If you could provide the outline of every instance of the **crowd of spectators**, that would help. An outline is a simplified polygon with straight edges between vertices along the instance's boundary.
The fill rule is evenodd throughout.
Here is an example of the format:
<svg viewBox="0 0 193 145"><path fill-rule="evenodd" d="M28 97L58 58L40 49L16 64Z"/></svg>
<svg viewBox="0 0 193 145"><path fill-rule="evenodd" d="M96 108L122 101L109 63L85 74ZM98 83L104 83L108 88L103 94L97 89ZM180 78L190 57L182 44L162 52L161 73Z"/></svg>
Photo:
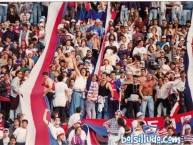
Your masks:
<svg viewBox="0 0 193 145"><path fill-rule="evenodd" d="M46 109L43 119L50 129L53 140L53 144L66 144L62 141L66 140L71 144L86 144L86 136L80 125L83 118L95 119L97 118L112 119L113 121L103 125L109 130L108 125L113 122L114 127L116 139L112 141L118 142L120 134L125 132L129 132L130 128L126 127L124 121L120 119L114 119L115 114L123 115L127 118L131 118L163 116L170 115L174 105L179 102L180 109L177 113L182 113L186 112L186 96L185 92L186 70L184 63L184 59L186 51L186 42L188 31L191 25L191 18L193 2L110 2L111 13L116 14L116 18L109 21L107 31L105 31L105 26L107 14L107 2L68 2L67 10L58 27L58 35L59 43L56 49L53 62L50 66L50 72L45 72L42 74L44 78L44 93L45 97L48 101L48 110ZM0 48L1 53L0 64L1 69L0 73L1 78L0 85L1 110L5 111L0 113L0 136L4 144L5 143L17 141L17 144L25 144L28 122L21 113L19 98L19 88L24 81L28 78L31 70L34 66L45 47L44 39L46 34L45 29L48 3L30 2L26 2L18 3L14 2L12 3L0 3ZM94 74L100 51L104 51L102 58L102 64L99 68L100 76ZM168 126L162 130L167 135L167 131L171 135L173 128ZM189 134L181 140L192 142L192 135ZM46 116L49 109L52 112L51 121L46 120ZM142 132L142 123L137 123L137 129ZM186 126L184 131L186 136L186 130L190 128ZM165 124L169 124L166 120ZM63 128L59 126L62 124Z"/></svg>
<svg viewBox="0 0 193 145"><path fill-rule="evenodd" d="M191 25L191 17L193 2L110 2L111 13L117 14L116 19L110 19L106 33L104 27L105 19L93 18L89 17L91 12L94 11L98 14L101 13L106 13L107 3L99 2L81 2L73 3L69 2L66 14L58 28L60 43L56 50L53 63L50 66L50 76L48 72L42 73L45 80L45 85L44 89L50 110L57 114L60 119L62 125L66 125L70 116L75 115L74 120L74 127L75 135L73 140L67 134L66 137L70 144L76 144L75 141L83 145L85 141L84 131L79 132L80 119L87 118L98 119L102 118L115 120L103 125L110 131L107 126L112 123L113 129L117 129L111 135L119 136L119 128L123 133L125 125L123 122L114 118L117 110L121 110L121 114L128 118L137 118L140 116L147 117L166 116L171 114L174 105L178 103L180 108L177 113L183 113L187 111L186 106L186 96L185 92L186 70L184 63L186 51L186 42L188 31ZM170 127L171 121L166 121L164 129L159 131L167 135L175 133L175 129ZM102 64L99 69L100 75L94 74L99 53L104 50ZM139 130L143 132L142 124L137 123ZM82 112L76 112L80 106ZM190 141L193 135L187 135ZM121 138L116 138L117 142ZM49 122L45 121L49 126Z"/></svg>
<svg viewBox="0 0 193 145"><path fill-rule="evenodd" d="M12 145L18 144L19 145L24 145L26 140L28 122L22 113L19 98L19 89L21 85L29 76L30 72L33 68L45 47L44 41L46 33L45 29L47 13L49 3L31 2L1 2L0 5L0 80L0 100L1 104L0 123L0 144L5 145L9 144Z"/></svg>

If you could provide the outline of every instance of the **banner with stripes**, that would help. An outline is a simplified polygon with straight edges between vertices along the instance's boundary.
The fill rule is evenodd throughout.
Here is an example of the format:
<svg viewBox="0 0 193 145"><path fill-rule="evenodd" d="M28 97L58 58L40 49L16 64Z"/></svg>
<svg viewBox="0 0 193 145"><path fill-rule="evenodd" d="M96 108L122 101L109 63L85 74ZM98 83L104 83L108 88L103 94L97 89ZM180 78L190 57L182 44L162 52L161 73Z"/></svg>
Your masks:
<svg viewBox="0 0 193 145"><path fill-rule="evenodd" d="M42 85L44 82L42 75L43 71L49 71L49 66L52 62L52 59L54 55L55 49L57 44L58 36L57 28L60 23L62 19L63 10L66 3L60 2L51 2L48 11L48 18L47 22L46 29L47 34L45 39L46 45L44 52L43 52L35 66L31 72L28 81L27 79L21 87L20 92L23 97L20 97L22 112L23 113L25 114L25 118L29 120L27 139L26 144L29 145L49 145L50 141L48 131L48 127L44 124L43 119L43 115L46 108L46 104L44 99L43 96L44 94Z"/></svg>

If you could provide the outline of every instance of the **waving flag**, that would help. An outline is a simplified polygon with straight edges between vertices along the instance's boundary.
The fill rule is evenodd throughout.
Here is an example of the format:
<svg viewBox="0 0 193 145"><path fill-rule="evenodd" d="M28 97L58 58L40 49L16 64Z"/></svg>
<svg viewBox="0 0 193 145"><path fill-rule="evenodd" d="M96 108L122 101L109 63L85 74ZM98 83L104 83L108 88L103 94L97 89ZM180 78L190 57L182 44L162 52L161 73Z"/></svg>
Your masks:
<svg viewBox="0 0 193 145"><path fill-rule="evenodd" d="M81 121L84 123L83 128L85 131L87 135L87 139L91 145L99 145L107 142L108 140L108 134L105 127L103 127L103 123L108 120L105 119L87 119ZM152 135L154 134L159 130L163 129L164 125L164 117L157 117L153 118L145 118L145 124L143 128L144 132L148 135ZM193 126L193 118L192 120L193 115L193 111L190 111L190 112L179 114L171 118L172 123L174 128L176 129L176 133L181 133L182 129L183 123L184 118L188 116L191 120L190 121L190 125ZM135 119L126 119L127 124L125 125L129 126L133 126L131 125L134 120ZM85 125L88 128L86 129L85 130Z"/></svg>
<svg viewBox="0 0 193 145"><path fill-rule="evenodd" d="M47 126L44 124L42 119L46 105L44 100L43 95L44 94L42 85L43 81L42 72L47 71L49 70L49 66L52 62L52 60L57 43L58 36L57 27L62 19L62 16L64 8L66 4L67 3L57 2L51 2L51 3L48 10L48 18L47 22L46 29L47 34L45 39L46 44L45 49L35 66L31 72L28 81L27 79L21 87L20 92L21 93L23 97L20 97L22 111L25 115L26 119L28 119L29 123L28 128L28 132L26 144L29 145L49 145L50 143L49 135Z"/></svg>

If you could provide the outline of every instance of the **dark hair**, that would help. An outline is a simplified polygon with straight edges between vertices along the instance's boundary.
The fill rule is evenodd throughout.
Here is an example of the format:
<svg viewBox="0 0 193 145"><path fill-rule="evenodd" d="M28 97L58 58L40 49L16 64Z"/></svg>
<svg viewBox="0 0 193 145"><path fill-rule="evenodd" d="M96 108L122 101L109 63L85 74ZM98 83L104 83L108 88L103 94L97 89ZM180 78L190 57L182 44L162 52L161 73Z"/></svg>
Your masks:
<svg viewBox="0 0 193 145"><path fill-rule="evenodd" d="M56 116L58 113L54 111L51 113L51 119L55 120Z"/></svg>
<svg viewBox="0 0 193 145"><path fill-rule="evenodd" d="M106 75L107 77L107 73L105 72L103 72L102 75Z"/></svg>
<svg viewBox="0 0 193 145"><path fill-rule="evenodd" d="M21 26L25 27L23 26L28 27L27 23L23 23L24 24Z"/></svg>
<svg viewBox="0 0 193 145"><path fill-rule="evenodd" d="M81 128L82 130L82 127L80 126L76 128L75 131L75 136L76 134L78 129Z"/></svg>
<svg viewBox="0 0 193 145"><path fill-rule="evenodd" d="M43 76L46 75L48 76L48 72L43 72L42 74Z"/></svg>
<svg viewBox="0 0 193 145"><path fill-rule="evenodd" d="M138 40L137 43L138 46L140 44L138 43L142 43L140 42L144 40Z"/></svg>
<svg viewBox="0 0 193 145"><path fill-rule="evenodd" d="M17 118L15 118L14 121L16 120L19 121L19 119Z"/></svg>
<svg viewBox="0 0 193 145"><path fill-rule="evenodd" d="M165 115L164 118L165 121L165 118L170 117L168 118L172 118L168 115Z"/></svg>
<svg viewBox="0 0 193 145"><path fill-rule="evenodd" d="M21 71L19 69L17 72L16 70L15 76L17 76Z"/></svg>
<svg viewBox="0 0 193 145"><path fill-rule="evenodd" d="M64 77L61 75L60 74L57 78L58 81L61 82L62 82Z"/></svg>
<svg viewBox="0 0 193 145"><path fill-rule="evenodd" d="M16 138L13 136L11 136L10 140L14 139L16 142Z"/></svg>
<svg viewBox="0 0 193 145"><path fill-rule="evenodd" d="M159 77L158 80L162 79L160 80L164 81L164 78L163 77Z"/></svg>
<svg viewBox="0 0 193 145"><path fill-rule="evenodd" d="M125 120L122 118L118 118L117 120L117 124L120 126L125 127Z"/></svg>
<svg viewBox="0 0 193 145"><path fill-rule="evenodd" d="M127 126L126 125L125 130L124 137L130 136L131 134L131 128ZM128 132L130 133L125 133Z"/></svg>
<svg viewBox="0 0 193 145"><path fill-rule="evenodd" d="M185 71L181 71L180 74L180 75L185 74L187 73Z"/></svg>
<svg viewBox="0 0 193 145"><path fill-rule="evenodd" d="M96 77L96 81L98 81L98 75L94 74L93 76L92 74L92 79L95 75Z"/></svg>
<svg viewBox="0 0 193 145"><path fill-rule="evenodd" d="M87 76L87 69L85 68L81 68L80 72L81 74L82 70L85 70L86 72L85 76Z"/></svg>
<svg viewBox="0 0 193 145"><path fill-rule="evenodd" d="M113 36L114 41L116 39L115 36L116 35L111 34L109 36L109 41L112 36Z"/></svg>
<svg viewBox="0 0 193 145"><path fill-rule="evenodd" d="M168 127L168 129L166 130L172 129L174 131L172 127Z"/></svg>
<svg viewBox="0 0 193 145"><path fill-rule="evenodd" d="M82 108L81 107L77 107L76 109L76 113L80 113L82 110Z"/></svg>
<svg viewBox="0 0 193 145"><path fill-rule="evenodd" d="M115 71L111 71L110 75L111 74L114 74L112 73L116 74L116 72Z"/></svg>
<svg viewBox="0 0 193 145"><path fill-rule="evenodd" d="M22 123L26 122L28 125L28 120L24 119L23 121L22 119Z"/></svg>

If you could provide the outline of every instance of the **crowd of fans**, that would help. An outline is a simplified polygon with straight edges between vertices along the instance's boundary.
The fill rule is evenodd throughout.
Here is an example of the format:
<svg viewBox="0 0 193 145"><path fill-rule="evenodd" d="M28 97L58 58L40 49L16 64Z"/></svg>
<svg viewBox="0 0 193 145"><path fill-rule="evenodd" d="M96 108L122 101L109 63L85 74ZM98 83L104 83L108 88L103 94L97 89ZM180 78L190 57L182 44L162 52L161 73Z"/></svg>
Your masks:
<svg viewBox="0 0 193 145"><path fill-rule="evenodd" d="M117 143L121 134L130 135L132 128L126 127L123 119L115 119L114 116L124 116L127 118L142 118L133 123L132 130L143 132L142 126L144 117L166 116L170 114L175 104L179 103L180 108L178 113L182 113L186 112L186 96L185 92L186 70L184 63L184 59L186 51L186 42L188 31L191 25L191 18L193 2L110 2L111 13L116 14L116 19L110 21L106 33L105 30L107 2L68 2L67 10L58 27L58 35L59 43L56 49L53 62L50 66L50 72L45 72L42 74L45 80L44 85L44 94L47 101L49 110L46 109L43 119L50 129L53 140L53 144L67 144L64 140L73 145L78 144L82 145L86 143L86 135L80 126L82 118L102 118L111 120L104 124L111 136L109 138L110 144ZM0 88L1 110L5 111L0 113L0 133L3 143L13 142L17 142L18 145L25 144L26 138L28 121L24 119L24 115L21 112L19 100L19 88L24 81L28 78L31 70L34 66L45 47L44 39L46 34L45 29L48 3L31 2L25 2L21 3L1 3L0 6L0 46L1 56L0 60L1 74ZM169 117L165 117L165 127L158 132L163 135L173 135L175 131L170 122ZM192 135L187 131L192 128L185 124L182 140L186 143L188 141L192 143ZM94 74L99 54L103 50L102 59L102 64L99 69L100 75ZM52 121L46 120L46 115L50 109ZM62 124L63 128L59 126Z"/></svg>
<svg viewBox="0 0 193 145"><path fill-rule="evenodd" d="M143 124L138 121L132 127L132 129L128 128L123 120L113 118L119 109L118 113L128 118L166 116L165 127L159 130L160 136L172 136L176 132L168 116L171 114L174 105L178 102L179 106L178 114L186 112L186 97L185 91L186 71L184 61L186 50L186 42L188 31L191 25L191 17L193 2L111 2L111 13L117 13L116 20L109 20L109 25L105 33L104 26L105 20L96 18L95 20L89 17L91 11L95 11L98 13L106 13L107 3L81 2L69 3L67 12L58 28L60 43L55 53L53 63L50 67L51 73L44 72L43 76L45 79L45 85L44 89L50 110L57 114L61 120L61 124L65 126L70 116L70 122L74 137L69 137L67 132L65 137L70 144L84 144L86 140L84 129L81 134L80 119L85 118L93 119L100 118L110 119L111 120L104 124L111 136L109 139L109 144L118 144L121 134L125 133L125 129L127 135L131 134L131 130L135 130L138 134L143 132ZM99 76L95 73L96 64L100 51L104 51L102 63L99 70ZM192 135L185 132L182 142L188 143L192 141ZM74 123L71 123L73 114L74 116ZM191 129L187 124L185 130ZM46 120L45 124L51 125ZM108 127L112 126L112 130Z"/></svg>
<svg viewBox="0 0 193 145"><path fill-rule="evenodd" d="M21 108L19 100L19 89L21 85L29 76L30 71L32 70L38 59L45 47L44 39L46 34L45 28L46 22L47 12L49 3L31 2L1 2L0 5L0 80L0 100L1 104L0 121L0 144L5 145L16 145L16 141L18 145L25 145L27 130L28 120L25 119L24 114L21 113Z"/></svg>

